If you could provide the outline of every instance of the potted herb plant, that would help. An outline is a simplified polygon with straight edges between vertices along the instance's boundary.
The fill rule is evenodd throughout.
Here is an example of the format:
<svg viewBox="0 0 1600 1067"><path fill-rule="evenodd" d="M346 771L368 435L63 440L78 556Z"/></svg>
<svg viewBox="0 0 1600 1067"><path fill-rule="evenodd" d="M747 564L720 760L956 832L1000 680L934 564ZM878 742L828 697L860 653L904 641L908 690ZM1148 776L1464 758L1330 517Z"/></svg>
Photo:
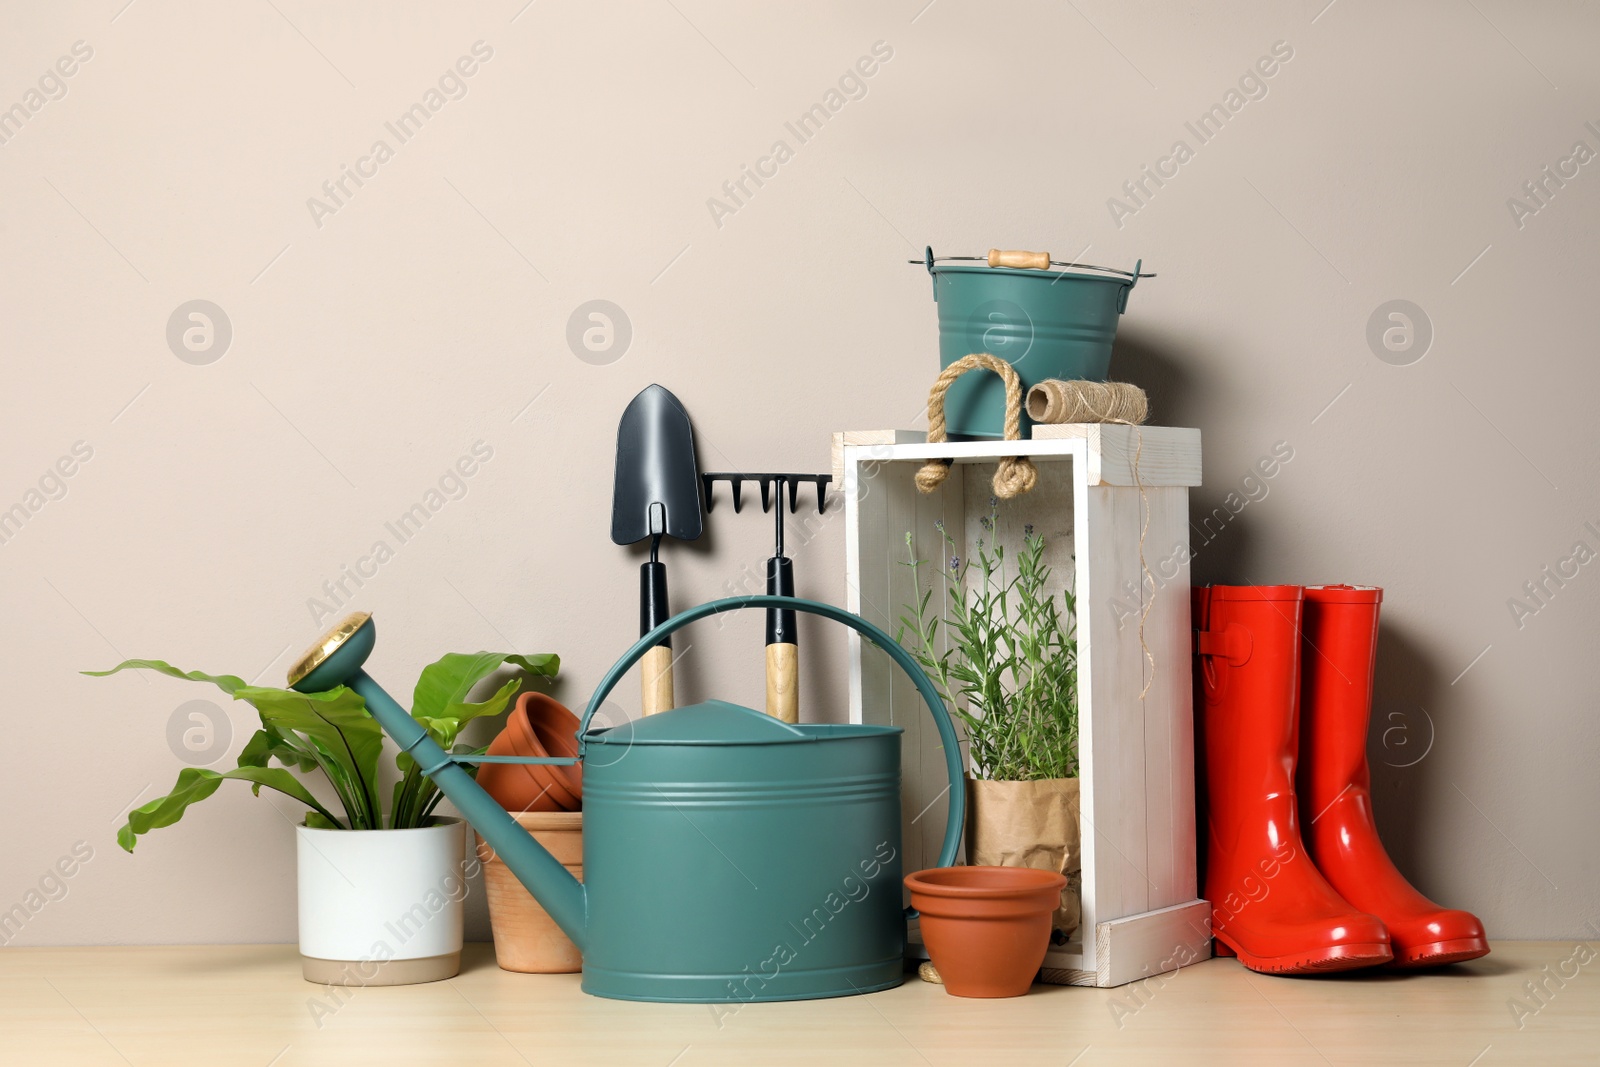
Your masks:
<svg viewBox="0 0 1600 1067"><path fill-rule="evenodd" d="M406 752L395 756L396 781L386 794L380 787L379 767L384 735L358 694L344 686L321 694L250 685L237 676L185 672L162 661L140 659L87 675L102 676L133 668L153 670L180 679L210 683L257 709L261 726L240 752L235 769L221 772L201 767L184 767L170 793L132 810L118 833L118 844L131 853L141 835L179 821L190 806L214 794L226 780L246 781L258 796L263 786L277 791L309 808L297 833L299 943L305 979L319 983L361 985L404 984L450 978L459 971L466 878L464 828L461 820L434 815L442 795ZM415 687L411 714L447 752L481 753L484 749L460 742L461 729L471 720L501 714L523 683L513 676L481 703L466 699L475 685L506 664L538 677L557 674L558 656L479 652L447 654L423 669ZM321 778L336 798L326 804L308 786Z"/></svg>
<svg viewBox="0 0 1600 1067"><path fill-rule="evenodd" d="M1045 538L1026 525L1021 548L1012 555L997 542L996 501L991 499L990 514L978 520L984 535L976 540L974 557L962 561L956 539L938 523L946 543L947 566L918 559L913 538L907 533L908 564L917 575L918 598L905 609L897 638L932 677L967 738L969 763L966 862L972 865L1024 867L1058 872L1068 879L1052 919L1052 943L1064 944L1079 926L1081 861L1079 815L1077 671L1074 598L1070 590L1050 592L1051 569L1044 563ZM937 585L944 611L931 610Z"/></svg>

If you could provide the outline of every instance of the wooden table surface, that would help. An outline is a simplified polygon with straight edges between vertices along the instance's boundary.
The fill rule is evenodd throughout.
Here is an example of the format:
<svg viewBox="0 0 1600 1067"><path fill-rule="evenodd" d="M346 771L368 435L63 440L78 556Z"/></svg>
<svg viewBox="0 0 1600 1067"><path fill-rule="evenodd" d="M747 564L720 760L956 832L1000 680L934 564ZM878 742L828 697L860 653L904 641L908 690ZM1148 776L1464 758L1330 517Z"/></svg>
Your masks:
<svg viewBox="0 0 1600 1067"><path fill-rule="evenodd" d="M623 1003L582 995L577 976L529 976L500 971L488 945L469 945L462 974L451 981L419 986L330 991L302 982L292 945L0 949L0 1065L50 1065L303 1067L307 1065L640 1065L644 1067L781 1064L1093 1067L1097 1065L1192 1064L1470 1065L1600 1063L1600 956L1574 942L1500 942L1489 957L1428 975L1369 973L1311 979L1268 977L1244 971L1235 960L1212 960L1148 983L1109 990L1039 986L1027 997L998 1001L962 1000L914 978L896 989L868 996L736 1007ZM1528 981L1544 981L1543 1004L1528 995Z"/></svg>

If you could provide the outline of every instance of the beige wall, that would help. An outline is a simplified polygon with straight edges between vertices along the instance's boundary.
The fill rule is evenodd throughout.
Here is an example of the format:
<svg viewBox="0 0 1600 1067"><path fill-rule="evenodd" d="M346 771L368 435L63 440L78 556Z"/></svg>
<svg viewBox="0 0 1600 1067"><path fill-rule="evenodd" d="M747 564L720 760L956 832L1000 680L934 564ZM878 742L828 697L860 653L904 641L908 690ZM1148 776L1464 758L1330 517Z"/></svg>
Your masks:
<svg viewBox="0 0 1600 1067"><path fill-rule="evenodd" d="M577 704L635 632L635 557L607 540L614 421L628 397L653 380L675 389L695 416L706 467L825 470L829 430L913 424L937 351L928 279L907 257L1014 245L1160 272L1132 295L1114 370L1151 390L1157 421L1204 428L1207 512L1234 490L1255 498L1199 551L1196 574L1209 581L1378 583L1387 589L1377 726L1390 740L1376 773L1383 825L1402 868L1439 899L1480 912L1496 937L1588 936L1597 913L1595 653L1600 567L1584 566L1519 625L1507 601L1583 542L1600 549L1593 323L1600 164L1580 165L1537 211L1515 218L1507 198L1600 137L1595 12L1584 5L1301 3L730 4L693 0L620 4L215 4L6 4L0 106L18 101L81 40L93 53L0 149L6 368L0 508L23 502L60 457L90 453L0 548L5 673L0 909L22 900L80 840L93 854L12 943L283 941L294 937L292 806L231 788L126 856L112 836L128 804L166 790L179 766L166 737L181 704L213 693L164 679L89 680L74 673L140 654L273 681L318 629L307 601L383 538L396 550L356 598L383 621L372 672L400 695L440 651L511 645L565 656L564 699ZM667 549L678 604L711 597L768 554L768 524L720 507L704 543ZM681 671L681 696L760 700L759 617L701 629ZM1368 317L1395 298L1421 306L1435 335L1424 359L1396 367L1368 348ZM565 340L569 315L593 298L625 309L632 342L605 366L579 360ZM168 317L195 298L223 308L233 336L221 359L195 366L168 348ZM405 545L385 530L479 440L493 458ZM796 555L802 593L842 601L842 523L836 515ZM785 130L878 43L891 56L808 144ZM842 714L842 640L815 627L807 646L809 715ZM386 129L480 41L492 52L405 144ZM1186 130L1274 48L1291 53L1207 144ZM793 154L731 214L707 202L781 138ZM381 138L393 154L331 212L307 204ZM1193 154L1141 203L1107 204L1181 138ZM1252 464L1282 441L1294 457L1269 484L1243 483ZM224 709L237 752L253 717L240 705Z"/></svg>

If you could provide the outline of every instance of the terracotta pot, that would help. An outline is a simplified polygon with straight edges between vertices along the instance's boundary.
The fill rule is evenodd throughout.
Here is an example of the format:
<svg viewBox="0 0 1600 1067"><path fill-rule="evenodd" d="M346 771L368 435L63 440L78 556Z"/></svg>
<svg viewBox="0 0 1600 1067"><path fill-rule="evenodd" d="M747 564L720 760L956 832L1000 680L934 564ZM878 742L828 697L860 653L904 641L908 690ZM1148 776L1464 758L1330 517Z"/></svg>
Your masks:
<svg viewBox="0 0 1600 1067"><path fill-rule="evenodd" d="M924 942L948 992L956 996L990 998L1021 996L1028 992L1048 950L1052 917L1067 879L1055 872L1015 867L969 866L925 870L905 877L913 906L921 913L920 927Z"/></svg>
<svg viewBox="0 0 1600 1067"><path fill-rule="evenodd" d="M510 812L574 812L581 809L582 778L579 766L492 764L481 764L476 780L492 797ZM504 728L487 750L490 755L575 757L578 753L576 734L580 721L571 711L544 693L526 692L519 697Z"/></svg>
<svg viewBox="0 0 1600 1067"><path fill-rule="evenodd" d="M497 963L504 970L528 973L579 973L583 958L576 947L480 836L476 848L482 864ZM576 877L582 879L582 814L578 812L534 812L514 815L517 820Z"/></svg>

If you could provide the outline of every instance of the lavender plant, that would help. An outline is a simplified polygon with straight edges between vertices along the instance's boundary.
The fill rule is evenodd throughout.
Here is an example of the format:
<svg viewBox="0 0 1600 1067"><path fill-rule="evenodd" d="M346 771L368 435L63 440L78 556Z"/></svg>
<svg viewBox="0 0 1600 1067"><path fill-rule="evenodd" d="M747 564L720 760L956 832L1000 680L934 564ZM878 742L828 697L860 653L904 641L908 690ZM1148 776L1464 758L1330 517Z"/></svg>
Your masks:
<svg viewBox="0 0 1600 1067"><path fill-rule="evenodd" d="M918 558L912 533L905 534L909 560L920 593L901 617L897 639L931 676L952 713L963 726L975 776L1001 782L1076 777L1078 762L1077 645L1075 635L1075 599L1065 590L1059 600L1047 591L1051 570L1043 562L1044 539L1027 525L1021 549L1009 558L1004 546L978 538L975 558L960 559L956 541L940 522L936 524L950 553L946 567ZM996 536L997 501L991 499L990 514L978 521L991 538ZM942 585L946 615L930 609L937 586ZM925 581L925 568L935 572Z"/></svg>

